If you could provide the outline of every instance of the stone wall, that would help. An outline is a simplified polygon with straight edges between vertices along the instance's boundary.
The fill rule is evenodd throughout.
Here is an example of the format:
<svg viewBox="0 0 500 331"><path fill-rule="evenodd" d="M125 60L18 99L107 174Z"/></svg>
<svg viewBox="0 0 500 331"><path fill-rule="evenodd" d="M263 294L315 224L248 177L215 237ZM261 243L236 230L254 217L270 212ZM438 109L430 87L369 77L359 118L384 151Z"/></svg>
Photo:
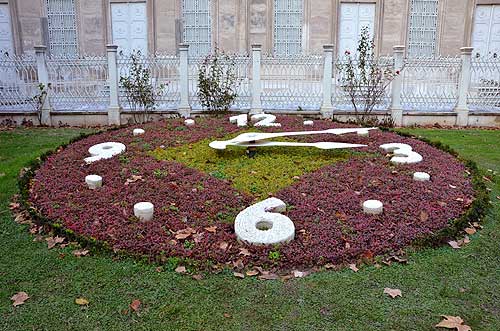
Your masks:
<svg viewBox="0 0 500 331"><path fill-rule="evenodd" d="M375 30L379 53L384 54L390 53L394 45L406 44L409 0L304 0L303 48L308 52L319 52L324 44L337 44L340 4L346 2L367 2L376 4ZM263 51L272 51L273 41L273 0L213 0L212 9L212 46L216 45L230 52L240 52L249 51L253 43L262 44ZM473 9L476 3L486 3L486 0L440 0L440 7L438 49L441 55L457 54L460 47L469 46L472 30ZM80 54L103 54L107 43L111 43L110 2L123 0L75 0L77 8L78 34ZM143 0L147 2L148 28L148 45L150 52L174 52L181 38L181 0ZM12 7L15 42L17 52L32 51L35 44L47 43L46 15L42 0L0 0L4 2L9 2ZM494 4L497 0L488 0Z"/></svg>

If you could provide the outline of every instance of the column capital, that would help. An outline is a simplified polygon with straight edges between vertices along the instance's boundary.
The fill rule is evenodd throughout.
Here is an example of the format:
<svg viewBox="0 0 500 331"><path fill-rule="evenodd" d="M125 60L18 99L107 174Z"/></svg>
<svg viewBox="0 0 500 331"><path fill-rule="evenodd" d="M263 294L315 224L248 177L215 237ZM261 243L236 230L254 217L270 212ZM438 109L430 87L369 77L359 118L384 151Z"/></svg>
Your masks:
<svg viewBox="0 0 500 331"><path fill-rule="evenodd" d="M252 44L251 47L253 51L257 51L261 50L262 46L261 44Z"/></svg>
<svg viewBox="0 0 500 331"><path fill-rule="evenodd" d="M323 50L326 52L333 52L334 48L334 45L332 44L327 44L323 45Z"/></svg>
<svg viewBox="0 0 500 331"><path fill-rule="evenodd" d="M180 43L178 46L179 50L182 51L188 51L189 47L189 44L184 43Z"/></svg>
<svg viewBox="0 0 500 331"><path fill-rule="evenodd" d="M405 46L403 45L397 45L393 46L393 51L396 53L403 53L405 49Z"/></svg>
<svg viewBox="0 0 500 331"><path fill-rule="evenodd" d="M111 44L107 44L106 46L106 50L109 52L117 52L118 46L118 45Z"/></svg>
<svg viewBox="0 0 500 331"><path fill-rule="evenodd" d="M471 55L474 48L472 47L461 47L460 50L461 54L464 55Z"/></svg>
<svg viewBox="0 0 500 331"><path fill-rule="evenodd" d="M35 53L42 53L46 52L47 48L47 46L43 45L36 45L35 47L34 45Z"/></svg>

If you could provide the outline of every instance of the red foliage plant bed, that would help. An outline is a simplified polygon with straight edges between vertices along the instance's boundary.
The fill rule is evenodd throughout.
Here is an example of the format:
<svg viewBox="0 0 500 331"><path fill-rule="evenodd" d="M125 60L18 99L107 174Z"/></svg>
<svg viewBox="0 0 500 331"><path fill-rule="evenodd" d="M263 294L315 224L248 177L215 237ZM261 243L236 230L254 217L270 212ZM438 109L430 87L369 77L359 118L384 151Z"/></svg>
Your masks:
<svg viewBox="0 0 500 331"><path fill-rule="evenodd" d="M227 179L220 179L177 162L157 160L148 152L156 148L170 148L210 138L219 138L240 130L226 118L199 118L194 127L185 127L180 119L167 120L144 125L145 134L136 138L132 134L132 127L108 131L81 139L49 156L36 172L31 182L29 204L45 217L80 236L95 239L116 251L125 251L134 255L147 256L160 261L175 257L201 265L230 263L241 259L245 266L257 266L287 269L313 267L329 263L338 264L355 261L359 258L391 253L448 227L451 220L461 217L474 200L474 191L470 172L453 156L422 141L379 130L371 131L370 137L362 137L355 134L297 136L296 140L305 142L332 141L367 144L348 159L325 166L316 171L304 174L293 184L273 194L289 206L285 214L294 222L296 230L295 239L289 243L277 246L252 246L237 242L232 221L238 212L260 200L248 193L238 192ZM395 142L408 144L424 158L418 164L394 165L379 145ZM87 165L82 159L89 156L87 150L93 145L109 141L121 142L127 146L126 153ZM328 121L314 121L314 127L304 127L300 117L278 117L281 128L269 128L264 131L288 131L317 130L351 126ZM151 201L155 206L154 220L142 223L133 216L133 204L141 201ZM384 214L376 216L363 214L362 202L369 199L376 199L384 202ZM85 175L97 174L103 177L103 188L89 191L84 181ZM419 182L412 180L415 171L423 171L431 174L431 182Z"/></svg>

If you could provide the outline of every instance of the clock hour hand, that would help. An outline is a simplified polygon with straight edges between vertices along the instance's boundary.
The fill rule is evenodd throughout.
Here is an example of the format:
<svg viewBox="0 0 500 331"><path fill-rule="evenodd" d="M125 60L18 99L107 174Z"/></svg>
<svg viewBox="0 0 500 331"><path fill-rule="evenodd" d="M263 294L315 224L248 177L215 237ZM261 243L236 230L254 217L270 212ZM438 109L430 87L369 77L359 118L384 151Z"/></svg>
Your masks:
<svg viewBox="0 0 500 331"><path fill-rule="evenodd" d="M298 147L315 147L321 149L335 149L348 148L363 147L367 145L355 144L332 142L322 142L312 143L290 142L285 142L267 141L257 141L253 143L249 142L239 143L230 143L229 145L235 146L248 147L267 147L271 146Z"/></svg>

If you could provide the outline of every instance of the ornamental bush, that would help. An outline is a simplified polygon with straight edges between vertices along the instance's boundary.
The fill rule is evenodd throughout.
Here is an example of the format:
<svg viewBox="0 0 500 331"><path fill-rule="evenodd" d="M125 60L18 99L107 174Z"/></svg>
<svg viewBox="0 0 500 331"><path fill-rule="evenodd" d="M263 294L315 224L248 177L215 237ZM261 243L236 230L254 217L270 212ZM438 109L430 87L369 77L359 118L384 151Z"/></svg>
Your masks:
<svg viewBox="0 0 500 331"><path fill-rule="evenodd" d="M127 101L129 105L134 112L134 116L133 116L135 123L143 123L150 120L149 115L151 111L155 109L155 104L157 99L163 92L167 84L161 84L157 85L155 80L151 77L151 71L148 67L144 65L140 51L134 51L130 56L131 65L128 71L128 74L124 76L120 76L120 87L124 90Z"/></svg>
<svg viewBox="0 0 500 331"><path fill-rule="evenodd" d="M394 72L391 67L380 62L375 55L375 44L367 27L363 27L361 33L357 49L357 55L355 58L348 49L345 53L345 60L338 65L338 69L341 73L339 80L343 89L347 94L354 108L357 123L363 125L371 125L375 124L371 114L375 107L382 103L385 94L388 87L396 75L400 75L399 71ZM392 126L390 121L384 120L384 126Z"/></svg>
<svg viewBox="0 0 500 331"><path fill-rule="evenodd" d="M236 90L238 84L237 80L235 59L216 48L214 53L207 56L204 60L198 72L198 79L199 89L198 96L203 107L209 111L215 113L223 113L229 111L230 108L237 96Z"/></svg>

